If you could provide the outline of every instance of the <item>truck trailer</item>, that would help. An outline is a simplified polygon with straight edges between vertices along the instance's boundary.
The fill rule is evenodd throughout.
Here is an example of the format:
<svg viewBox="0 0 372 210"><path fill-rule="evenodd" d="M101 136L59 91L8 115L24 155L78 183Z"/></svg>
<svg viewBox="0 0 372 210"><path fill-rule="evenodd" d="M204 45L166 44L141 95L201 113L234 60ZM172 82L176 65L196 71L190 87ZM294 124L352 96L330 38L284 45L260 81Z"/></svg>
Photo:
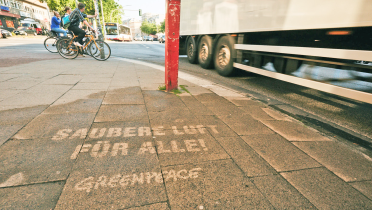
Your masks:
<svg viewBox="0 0 372 210"><path fill-rule="evenodd" d="M231 76L239 69L322 91L357 100L368 103L372 103L372 1L367 0L228 0L181 0L180 36L180 53L186 54L189 62L193 64L199 64L202 68L209 69L214 68L221 76Z"/></svg>

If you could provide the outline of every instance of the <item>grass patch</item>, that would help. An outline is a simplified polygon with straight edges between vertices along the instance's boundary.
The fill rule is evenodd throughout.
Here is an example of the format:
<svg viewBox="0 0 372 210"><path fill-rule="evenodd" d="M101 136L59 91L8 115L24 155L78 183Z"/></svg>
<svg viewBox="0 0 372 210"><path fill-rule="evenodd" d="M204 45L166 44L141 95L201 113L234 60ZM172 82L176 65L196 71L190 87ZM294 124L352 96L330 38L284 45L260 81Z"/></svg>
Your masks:
<svg viewBox="0 0 372 210"><path fill-rule="evenodd" d="M173 93L177 95L178 94L182 94L182 90L181 92L179 89L175 89L171 91Z"/></svg>
<svg viewBox="0 0 372 210"><path fill-rule="evenodd" d="M158 88L159 90L164 91L166 90L166 86L164 85L160 85Z"/></svg>
<svg viewBox="0 0 372 210"><path fill-rule="evenodd" d="M186 92L190 94L190 92L185 88L189 86L186 85L180 85L180 88Z"/></svg>

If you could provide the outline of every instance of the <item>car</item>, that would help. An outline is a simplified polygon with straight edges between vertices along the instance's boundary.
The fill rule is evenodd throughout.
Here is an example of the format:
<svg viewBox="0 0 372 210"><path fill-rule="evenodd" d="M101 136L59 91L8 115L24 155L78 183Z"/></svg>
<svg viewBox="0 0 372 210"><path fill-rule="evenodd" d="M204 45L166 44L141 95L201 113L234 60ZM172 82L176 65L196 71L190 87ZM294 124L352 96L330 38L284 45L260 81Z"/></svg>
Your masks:
<svg viewBox="0 0 372 210"><path fill-rule="evenodd" d="M25 36L32 34L30 35L35 35L36 37L37 33L37 32L34 26L36 24L26 23L21 23L21 26L20 26L13 32L17 35L27 35Z"/></svg>
<svg viewBox="0 0 372 210"><path fill-rule="evenodd" d="M4 38L11 37L12 35L13 34L8 31L4 29L0 29L0 36Z"/></svg>
<svg viewBox="0 0 372 210"><path fill-rule="evenodd" d="M133 39L136 41L143 41L143 38L139 36L137 36Z"/></svg>
<svg viewBox="0 0 372 210"><path fill-rule="evenodd" d="M148 37L148 41L153 41L154 40L153 37L149 36Z"/></svg>
<svg viewBox="0 0 372 210"><path fill-rule="evenodd" d="M159 43L165 43L165 35L161 35L159 38Z"/></svg>
<svg viewBox="0 0 372 210"><path fill-rule="evenodd" d="M156 35L154 35L150 37L154 38L153 39L153 41L158 41L158 36Z"/></svg>

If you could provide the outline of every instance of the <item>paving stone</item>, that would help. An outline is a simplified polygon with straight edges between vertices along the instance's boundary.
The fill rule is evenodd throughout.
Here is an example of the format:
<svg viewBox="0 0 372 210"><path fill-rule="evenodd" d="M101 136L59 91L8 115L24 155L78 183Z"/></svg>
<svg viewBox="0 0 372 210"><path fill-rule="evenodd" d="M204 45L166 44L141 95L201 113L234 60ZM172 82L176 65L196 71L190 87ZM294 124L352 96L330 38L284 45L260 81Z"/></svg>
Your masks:
<svg viewBox="0 0 372 210"><path fill-rule="evenodd" d="M195 98L199 101L207 106L210 105L217 105L215 104L224 105L232 105L232 103L226 99L214 93L208 93L204 94L194 95Z"/></svg>
<svg viewBox="0 0 372 210"><path fill-rule="evenodd" d="M200 134L197 129L191 129L188 131L196 133L194 134L183 134L163 136L156 136L155 141L156 141L157 151L161 165L164 166L180 164L201 162L211 160L227 159L230 158L223 149L214 138L207 133L205 128L204 134Z"/></svg>
<svg viewBox="0 0 372 210"><path fill-rule="evenodd" d="M24 90L36 85L40 83L40 81L35 81L21 82L17 82L5 81L0 83L0 90L12 89L19 90Z"/></svg>
<svg viewBox="0 0 372 210"><path fill-rule="evenodd" d="M72 166L75 161L69 158L73 153L77 145L81 145L83 141L79 139L77 140L71 141L67 139L63 141L53 141L48 139L46 140L10 140L8 141L0 147L0 185L1 187L22 185L52 181L65 180L71 171Z"/></svg>
<svg viewBox="0 0 372 210"><path fill-rule="evenodd" d="M95 122L126 121L135 121L148 119L148 117L145 105L102 105L95 119Z"/></svg>
<svg viewBox="0 0 372 210"><path fill-rule="evenodd" d="M42 114L38 116L28 124L13 137L16 139L42 139L46 138L47 139L58 138L65 135L73 130L84 128L89 128L93 121L96 113L74 113L72 114Z"/></svg>
<svg viewBox="0 0 372 210"><path fill-rule="evenodd" d="M258 135L242 136L241 138L263 158L278 172L283 171L299 170L307 168L320 167L321 165L315 161L309 156L307 155L292 144L275 133L274 135Z"/></svg>
<svg viewBox="0 0 372 210"><path fill-rule="evenodd" d="M140 93L138 94L107 94L104 99L103 104L144 104L144 100L142 94Z"/></svg>
<svg viewBox="0 0 372 210"><path fill-rule="evenodd" d="M211 110L206 107L200 102L193 97L188 94L190 96L182 96L180 97L182 101L186 104L187 108L195 115L214 115L214 114Z"/></svg>
<svg viewBox="0 0 372 210"><path fill-rule="evenodd" d="M1 209L15 209L19 210L28 209L53 209L55 206L61 193L63 188L64 182L55 182L51 183L47 183L16 187L0 189L0 203Z"/></svg>
<svg viewBox="0 0 372 210"><path fill-rule="evenodd" d="M65 104L69 103L74 102L78 100L89 99L103 99L105 95L106 92L105 91L95 90L70 90L67 92L56 101L52 104L55 105Z"/></svg>
<svg viewBox="0 0 372 210"><path fill-rule="evenodd" d="M85 209L89 206L90 209L103 209L108 207L112 209L120 209L146 205L160 202L164 202L167 200L161 172L156 153L145 152L142 154L129 153L123 156L121 151L113 157L111 152L107 156L102 156L103 152L98 150L97 157L91 157L91 154L87 153L80 154L72 172L67 181L61 196L57 204L56 209Z"/></svg>
<svg viewBox="0 0 372 210"><path fill-rule="evenodd" d="M245 112L249 114L254 118L261 121L262 120L274 120L274 118L267 114L262 108L262 106L244 106L240 108L245 111Z"/></svg>
<svg viewBox="0 0 372 210"><path fill-rule="evenodd" d="M25 125L42 112L48 107L46 106L38 106L34 107L31 107L15 109L6 110L0 111L0 125Z"/></svg>
<svg viewBox="0 0 372 210"><path fill-rule="evenodd" d="M216 138L220 137L237 136L237 134L220 119L216 116L214 115L210 115L212 116L198 116L200 123L201 124L208 128L209 131L212 136ZM214 127L215 129L215 130L213 129Z"/></svg>
<svg viewBox="0 0 372 210"><path fill-rule="evenodd" d="M110 83L112 79L113 78L108 78L92 77L86 77L84 78L79 82L84 83Z"/></svg>
<svg viewBox="0 0 372 210"><path fill-rule="evenodd" d="M273 108L262 108L262 110L268 114L268 115L276 120L281 120L292 121L291 117L288 116L284 114L272 109Z"/></svg>
<svg viewBox="0 0 372 210"><path fill-rule="evenodd" d="M372 181L365 181L361 182L356 182L350 183L351 185L362 193L367 197L372 200Z"/></svg>
<svg viewBox="0 0 372 210"><path fill-rule="evenodd" d="M187 110L187 106L176 96L175 97L157 98L156 99L145 97L145 101L148 112L152 112L167 111L173 109L178 109Z"/></svg>
<svg viewBox="0 0 372 210"><path fill-rule="evenodd" d="M347 182L353 181L357 181L372 180L372 161L361 154L356 152L345 146L337 142L294 142L295 145L323 165L342 179Z"/></svg>
<svg viewBox="0 0 372 210"><path fill-rule="evenodd" d="M290 141L331 141L330 139L311 129L297 122L281 121L263 121L264 124L285 138Z"/></svg>
<svg viewBox="0 0 372 210"><path fill-rule="evenodd" d="M25 125L21 125L19 124L17 125L0 125L0 146L4 143L22 128Z"/></svg>
<svg viewBox="0 0 372 210"><path fill-rule="evenodd" d="M235 98L227 97L227 99L237 106L257 106L264 107L266 106L262 103L258 101L253 100L248 98Z"/></svg>
<svg viewBox="0 0 372 210"><path fill-rule="evenodd" d="M79 82L79 83L75 85L72 89L75 90L102 90L106 91L108 88L110 84L111 83L83 83Z"/></svg>
<svg viewBox="0 0 372 210"><path fill-rule="evenodd" d="M0 93L0 100L3 100L10 97L14 96L19 93L23 91L24 90L13 90L7 89L9 90L1 90Z"/></svg>
<svg viewBox="0 0 372 210"><path fill-rule="evenodd" d="M173 110L164 111L160 112L149 112L148 114L150 121L151 127L157 127L161 126L166 130L172 129L173 125L181 128L184 126L191 126L189 125L195 126L200 125L200 120L196 118L195 117L190 111L186 110L173 109Z"/></svg>
<svg viewBox="0 0 372 210"><path fill-rule="evenodd" d="M44 114L55 114L74 113L96 113L100 107L102 103L102 99L81 99L74 102L66 103L68 104L53 105L51 106L42 113Z"/></svg>
<svg viewBox="0 0 372 210"><path fill-rule="evenodd" d="M316 209L312 204L284 179L279 175L271 175L269 176L255 177L251 179L254 184L260 191L270 202L276 209Z"/></svg>
<svg viewBox="0 0 372 210"><path fill-rule="evenodd" d="M169 210L168 204L166 203L155 203L157 204L152 204L139 207L136 207L130 208L127 210Z"/></svg>
<svg viewBox="0 0 372 210"><path fill-rule="evenodd" d="M326 169L324 168L315 168L313 169L308 169L296 171L281 173L284 178L292 185L313 204L316 208L321 209L372 209L372 201L369 200L363 195L348 184L343 181Z"/></svg>
<svg viewBox="0 0 372 210"><path fill-rule="evenodd" d="M119 88L111 89L108 91L107 90L107 95L114 94L116 95L117 94L125 95L130 94L141 94L142 96L142 91L140 87L136 86L132 86L132 87Z"/></svg>
<svg viewBox="0 0 372 210"><path fill-rule="evenodd" d="M232 104L206 104L206 105L210 111L211 110L215 115L221 116L222 115L242 115L246 112L240 109L236 106Z"/></svg>
<svg viewBox="0 0 372 210"><path fill-rule="evenodd" d="M218 161L214 161L201 164L191 164L176 166L171 166L162 168L163 173L166 172L164 178L170 205L172 209L274 209L271 205L257 189L244 175L236 165L230 160L222 160Z"/></svg>
<svg viewBox="0 0 372 210"><path fill-rule="evenodd" d="M59 75L55 77L54 77L43 82L42 84L75 84L79 82L82 78L81 76L71 75Z"/></svg>
<svg viewBox="0 0 372 210"><path fill-rule="evenodd" d="M233 115L219 116L221 120L225 123L233 130L239 135L245 135L264 134L274 134L274 132L270 129L260 122L252 118L253 117L247 114L242 114L244 115Z"/></svg>
<svg viewBox="0 0 372 210"><path fill-rule="evenodd" d="M248 177L268 175L276 174L276 171L263 159L239 137L224 137L222 138L217 138L217 140L231 157L235 162Z"/></svg>
<svg viewBox="0 0 372 210"><path fill-rule="evenodd" d="M198 95L203 94L207 94L212 93L211 91L205 88L199 86L193 85L189 85L185 88L190 92L190 94L195 96Z"/></svg>

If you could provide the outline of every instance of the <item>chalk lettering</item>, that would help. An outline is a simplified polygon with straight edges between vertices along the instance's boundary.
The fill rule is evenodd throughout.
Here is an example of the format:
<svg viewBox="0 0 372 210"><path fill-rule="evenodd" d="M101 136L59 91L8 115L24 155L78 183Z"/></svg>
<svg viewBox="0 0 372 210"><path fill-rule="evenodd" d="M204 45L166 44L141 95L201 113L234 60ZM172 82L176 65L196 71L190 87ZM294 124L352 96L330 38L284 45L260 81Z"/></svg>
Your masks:
<svg viewBox="0 0 372 210"><path fill-rule="evenodd" d="M208 127L215 133L219 133L217 129L216 130L217 126L215 125L207 125L207 127Z"/></svg>
<svg viewBox="0 0 372 210"><path fill-rule="evenodd" d="M198 148L194 148L198 146L198 143L197 145L196 140L185 140L186 147L189 152L193 152L200 151L200 149Z"/></svg>
<svg viewBox="0 0 372 210"><path fill-rule="evenodd" d="M182 135L185 133L178 131L177 126L172 126L173 133L176 135Z"/></svg>
<svg viewBox="0 0 372 210"><path fill-rule="evenodd" d="M153 127L154 135L165 135L164 131L163 133L164 127L163 126L159 126L154 128Z"/></svg>
<svg viewBox="0 0 372 210"><path fill-rule="evenodd" d="M171 150L168 150L164 149L164 146L162 141L157 141L157 145L158 151L159 154L164 153L171 153Z"/></svg>
<svg viewBox="0 0 372 210"><path fill-rule="evenodd" d="M144 135L148 136L151 136L151 131L150 127L139 127L138 130L138 136L146 136Z"/></svg>
<svg viewBox="0 0 372 210"><path fill-rule="evenodd" d="M102 138L104 135L106 131L106 128L101 128L100 131L98 128L93 128L89 135L89 137L94 139L97 138ZM97 135L97 131L99 130L99 133Z"/></svg>
<svg viewBox="0 0 372 210"><path fill-rule="evenodd" d="M194 126L188 126L190 127L186 126L183 126L183 128L186 134L197 134L198 131L196 130Z"/></svg>
<svg viewBox="0 0 372 210"><path fill-rule="evenodd" d="M105 141L103 142L103 146L101 150L101 147L102 141L98 141L97 144L94 145L91 152L91 156L94 157L98 157L100 158L106 156L109 151L109 150L111 146L109 143L109 141Z"/></svg>
<svg viewBox="0 0 372 210"><path fill-rule="evenodd" d="M115 143L113 146L111 153L111 156L115 156L117 155L119 150L123 151L121 153L121 155L127 155L128 153L128 149L127 151L128 145L127 143Z"/></svg>
<svg viewBox="0 0 372 210"><path fill-rule="evenodd" d="M156 153L155 147L152 146L152 142L144 142L138 152L138 154L146 154L144 153L148 152L152 154Z"/></svg>
<svg viewBox="0 0 372 210"><path fill-rule="evenodd" d="M85 139L87 135L88 131L88 129L84 128L82 129L78 129L72 136L71 135L69 139L79 138L81 139Z"/></svg>
<svg viewBox="0 0 372 210"><path fill-rule="evenodd" d="M118 137L122 135L122 128L109 128L107 136L108 138L113 137Z"/></svg>
<svg viewBox="0 0 372 210"><path fill-rule="evenodd" d="M121 177L121 176L122 175L118 174L113 176L110 178L110 180L107 185L112 188L115 187L116 187L116 183L119 182L119 181Z"/></svg>
<svg viewBox="0 0 372 210"><path fill-rule="evenodd" d="M56 135L52 137L52 141L53 140L57 141L62 140L68 137L70 135L68 134L72 132L72 129L61 129L63 130L59 130Z"/></svg>
<svg viewBox="0 0 372 210"><path fill-rule="evenodd" d="M177 142L175 141L171 141L171 147L173 152L176 153L181 152L185 152L185 149L179 149L177 145Z"/></svg>
<svg viewBox="0 0 372 210"><path fill-rule="evenodd" d="M124 130L124 137L132 137L137 135L134 133L136 128L134 127L126 127Z"/></svg>

